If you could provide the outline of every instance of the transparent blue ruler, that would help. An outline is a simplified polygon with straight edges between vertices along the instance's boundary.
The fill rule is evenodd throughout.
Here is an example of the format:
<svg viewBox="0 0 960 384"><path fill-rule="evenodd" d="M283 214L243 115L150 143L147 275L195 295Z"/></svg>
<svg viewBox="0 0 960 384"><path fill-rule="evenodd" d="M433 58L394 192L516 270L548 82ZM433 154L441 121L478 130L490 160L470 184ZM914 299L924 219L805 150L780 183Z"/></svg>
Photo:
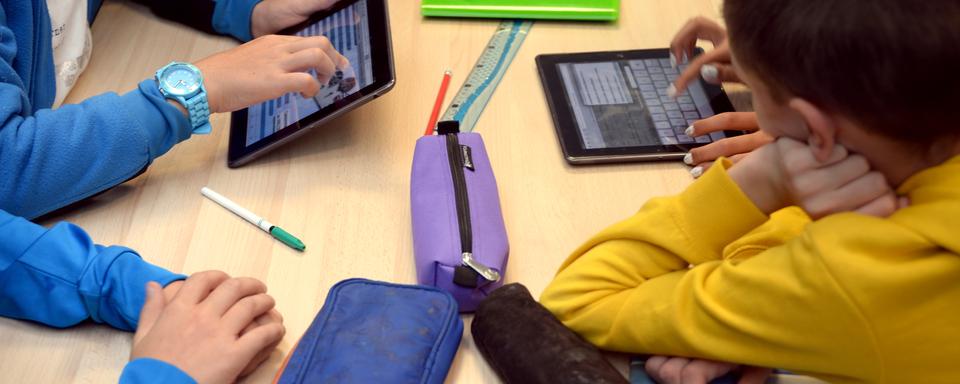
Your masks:
<svg viewBox="0 0 960 384"><path fill-rule="evenodd" d="M438 121L459 120L461 133L472 131L483 110L519 49L532 26L533 21L502 21L491 38L465 81L442 116Z"/></svg>

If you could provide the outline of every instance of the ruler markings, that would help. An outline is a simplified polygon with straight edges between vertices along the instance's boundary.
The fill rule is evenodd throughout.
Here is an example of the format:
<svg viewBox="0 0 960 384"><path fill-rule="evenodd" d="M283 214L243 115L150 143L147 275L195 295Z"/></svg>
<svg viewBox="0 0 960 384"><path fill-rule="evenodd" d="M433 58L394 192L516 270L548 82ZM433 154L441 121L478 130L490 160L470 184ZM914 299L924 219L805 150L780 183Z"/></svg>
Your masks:
<svg viewBox="0 0 960 384"><path fill-rule="evenodd" d="M475 124L523 42L532 25L532 21L518 21L502 21L478 59L471 72L453 99L440 120L456 120L460 122L461 131L467 132L473 130Z"/></svg>

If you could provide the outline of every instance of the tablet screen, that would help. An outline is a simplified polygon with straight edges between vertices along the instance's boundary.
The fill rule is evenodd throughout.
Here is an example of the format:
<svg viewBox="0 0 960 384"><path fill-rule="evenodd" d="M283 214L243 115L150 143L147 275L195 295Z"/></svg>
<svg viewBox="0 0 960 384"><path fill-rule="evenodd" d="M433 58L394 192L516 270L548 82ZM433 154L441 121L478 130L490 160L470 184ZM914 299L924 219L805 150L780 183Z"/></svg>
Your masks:
<svg viewBox="0 0 960 384"><path fill-rule="evenodd" d="M304 98L298 93L289 93L277 98L249 107L247 115L247 125L245 143L248 147L284 129L295 125L298 121L359 91L375 81L371 51L370 30L366 0L360 0L310 25L296 33L297 36L326 36L338 51L350 61L350 66L336 72L328 84L322 86L317 95L311 98ZM316 75L315 71L311 70L311 74Z"/></svg>
<svg viewBox="0 0 960 384"><path fill-rule="evenodd" d="M626 59L624 60L564 63L558 63L557 68L567 95L569 107L575 117L583 147L587 149L598 149L706 143L723 138L724 132L716 132L710 135L692 138L683 133L694 121L714 115L710 100L700 81L693 81L685 93L675 99L667 96L666 89L686 66L672 68L668 59Z"/></svg>

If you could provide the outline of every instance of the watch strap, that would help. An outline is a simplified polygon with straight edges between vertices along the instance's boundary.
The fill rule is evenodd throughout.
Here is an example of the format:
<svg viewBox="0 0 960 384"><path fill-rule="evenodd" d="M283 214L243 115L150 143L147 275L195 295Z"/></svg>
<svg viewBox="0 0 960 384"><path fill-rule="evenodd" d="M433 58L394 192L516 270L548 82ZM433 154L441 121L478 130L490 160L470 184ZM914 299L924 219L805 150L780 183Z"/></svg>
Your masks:
<svg viewBox="0 0 960 384"><path fill-rule="evenodd" d="M195 134L207 134L211 132L211 127L209 121L210 112L205 89L201 88L200 92L187 99L183 100L184 107L187 109L194 135Z"/></svg>

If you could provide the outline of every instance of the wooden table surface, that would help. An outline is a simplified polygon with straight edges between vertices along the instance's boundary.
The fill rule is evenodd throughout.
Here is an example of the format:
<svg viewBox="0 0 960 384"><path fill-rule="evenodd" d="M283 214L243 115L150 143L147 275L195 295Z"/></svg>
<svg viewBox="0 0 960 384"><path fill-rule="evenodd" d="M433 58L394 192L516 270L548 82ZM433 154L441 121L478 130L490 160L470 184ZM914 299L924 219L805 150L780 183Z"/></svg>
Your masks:
<svg viewBox="0 0 960 384"><path fill-rule="evenodd" d="M83 227L98 243L130 246L151 262L185 274L216 268L235 276L253 276L266 282L289 332L272 358L245 382L268 383L286 355L320 309L330 286L344 279L356 277L415 284L409 201L409 177L415 141L423 130L444 68L455 72L447 100L452 98L497 24L497 20L423 19L416 0L392 0L390 8L397 83L392 92L239 170L226 167L229 114L212 116L213 133L183 142L152 164L146 173L44 224L66 219ZM497 179L511 249L506 281L523 283L538 296L566 256L587 237L634 212L650 197L678 192L691 181L684 165L675 162L579 167L571 167L563 159L536 71L534 56L549 53L665 47L676 30L692 15L719 18L719 0L623 0L620 21L613 23L536 22L475 128L485 139ZM107 1L93 26L94 48L92 61L66 102L76 102L103 92L126 92L171 60L193 61L237 45L229 38L209 36L158 18L141 7L117 1ZM128 357L132 335L102 325L86 324L63 331L21 321L0 318L0 383L115 383ZM305 253L297 253L208 200L198 193L206 185L298 235L309 247ZM476 349L469 334L470 316L465 316L466 330L447 383L485 383L498 381Z"/></svg>

